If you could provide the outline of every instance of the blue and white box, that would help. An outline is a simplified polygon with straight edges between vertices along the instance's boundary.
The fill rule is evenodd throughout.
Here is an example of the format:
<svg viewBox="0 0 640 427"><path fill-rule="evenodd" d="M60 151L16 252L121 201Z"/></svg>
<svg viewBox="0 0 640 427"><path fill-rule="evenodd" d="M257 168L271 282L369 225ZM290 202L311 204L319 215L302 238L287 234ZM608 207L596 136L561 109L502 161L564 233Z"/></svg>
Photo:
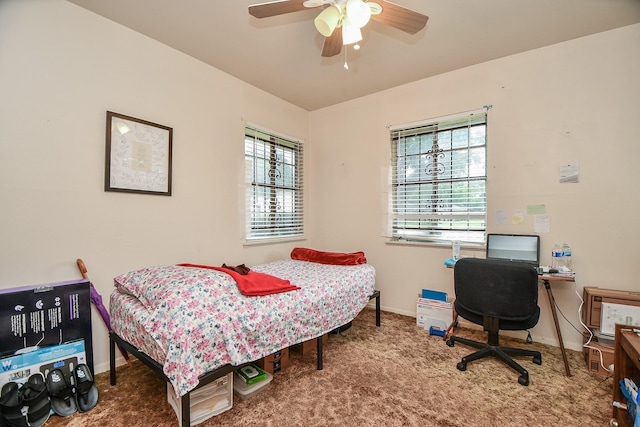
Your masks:
<svg viewBox="0 0 640 427"><path fill-rule="evenodd" d="M442 301L430 299L419 298L417 302L417 313L416 317L417 325L427 330L427 331L432 327L437 329L444 330L452 323L453 317L453 302L450 298L448 301Z"/></svg>
<svg viewBox="0 0 640 427"><path fill-rule="evenodd" d="M45 378L50 371L56 368L61 369L65 375L69 377L74 367L78 365L87 363L84 340L79 340L71 342L37 349L27 353L22 353L6 356L0 359L1 368L0 375L0 384L4 384L10 381L20 383L24 383L30 375L36 372L41 372Z"/></svg>

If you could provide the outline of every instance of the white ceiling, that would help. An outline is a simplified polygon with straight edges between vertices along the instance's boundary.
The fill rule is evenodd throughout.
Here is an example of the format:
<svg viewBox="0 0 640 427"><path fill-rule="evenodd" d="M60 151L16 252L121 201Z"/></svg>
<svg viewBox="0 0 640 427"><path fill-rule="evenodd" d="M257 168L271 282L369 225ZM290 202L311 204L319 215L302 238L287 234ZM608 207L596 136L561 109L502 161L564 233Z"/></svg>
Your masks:
<svg viewBox="0 0 640 427"><path fill-rule="evenodd" d="M640 22L640 0L393 0L397 4L429 16L426 28L412 36L372 20L363 30L362 48L358 51L348 50L349 71L343 68L345 48L339 56L324 58L320 55L324 38L315 30L313 19L322 9L318 8L259 20L248 14L247 6L264 1L240 0L68 0L76 4L181 51L274 95L310 111L414 81L486 61Z"/></svg>

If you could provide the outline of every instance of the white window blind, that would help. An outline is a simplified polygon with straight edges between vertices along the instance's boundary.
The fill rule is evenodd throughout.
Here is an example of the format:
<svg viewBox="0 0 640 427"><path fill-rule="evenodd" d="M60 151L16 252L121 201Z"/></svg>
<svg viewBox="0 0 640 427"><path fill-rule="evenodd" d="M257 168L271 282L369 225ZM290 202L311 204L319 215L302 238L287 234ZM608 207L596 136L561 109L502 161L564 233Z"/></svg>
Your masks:
<svg viewBox="0 0 640 427"><path fill-rule="evenodd" d="M393 127L390 131L391 145L391 205L390 226L392 239L413 241L456 241L484 243L486 226L486 139L487 113L483 110L402 126Z"/></svg>
<svg viewBox="0 0 640 427"><path fill-rule="evenodd" d="M303 184L303 147L302 142L251 126L245 126L245 161L247 186L246 191L246 205L247 221L246 240L255 242L261 240L303 237L304 233Z"/></svg>

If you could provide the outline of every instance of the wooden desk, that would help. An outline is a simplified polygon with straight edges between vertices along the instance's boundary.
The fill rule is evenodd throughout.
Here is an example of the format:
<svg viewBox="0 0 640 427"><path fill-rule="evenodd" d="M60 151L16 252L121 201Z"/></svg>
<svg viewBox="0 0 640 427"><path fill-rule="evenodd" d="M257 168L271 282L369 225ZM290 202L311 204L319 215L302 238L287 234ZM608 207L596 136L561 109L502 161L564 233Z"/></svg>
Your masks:
<svg viewBox="0 0 640 427"><path fill-rule="evenodd" d="M569 365L559 323L555 302L552 291L551 282L575 282L575 277L567 277L551 275L539 275L539 281L542 281L546 289L549 302L554 321L554 323L565 367L566 375L571 376Z"/></svg>
<svg viewBox="0 0 640 427"><path fill-rule="evenodd" d="M615 346L614 375L613 394L612 398L614 402L627 403L619 386L619 381L624 378L628 378L637 382L640 378L640 337L632 331L632 327L626 325L616 324L615 331ZM619 426L624 426L633 427L633 423L627 411L614 406L612 415L617 421ZM640 414L635 415L640 417Z"/></svg>

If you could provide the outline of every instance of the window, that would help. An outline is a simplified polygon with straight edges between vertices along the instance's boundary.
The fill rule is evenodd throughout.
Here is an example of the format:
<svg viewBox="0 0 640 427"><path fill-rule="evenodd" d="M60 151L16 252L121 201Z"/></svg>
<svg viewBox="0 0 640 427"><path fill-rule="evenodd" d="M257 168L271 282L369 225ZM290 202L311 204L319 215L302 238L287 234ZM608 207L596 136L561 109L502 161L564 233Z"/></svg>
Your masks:
<svg viewBox="0 0 640 427"><path fill-rule="evenodd" d="M246 199L247 220L246 240L254 242L270 239L302 238L304 233L303 190L303 147L301 142L250 126L246 126L245 131L244 147L247 186Z"/></svg>
<svg viewBox="0 0 640 427"><path fill-rule="evenodd" d="M457 240L465 242L484 243L486 224L486 110L391 128L391 207L390 226L392 240L447 242Z"/></svg>

